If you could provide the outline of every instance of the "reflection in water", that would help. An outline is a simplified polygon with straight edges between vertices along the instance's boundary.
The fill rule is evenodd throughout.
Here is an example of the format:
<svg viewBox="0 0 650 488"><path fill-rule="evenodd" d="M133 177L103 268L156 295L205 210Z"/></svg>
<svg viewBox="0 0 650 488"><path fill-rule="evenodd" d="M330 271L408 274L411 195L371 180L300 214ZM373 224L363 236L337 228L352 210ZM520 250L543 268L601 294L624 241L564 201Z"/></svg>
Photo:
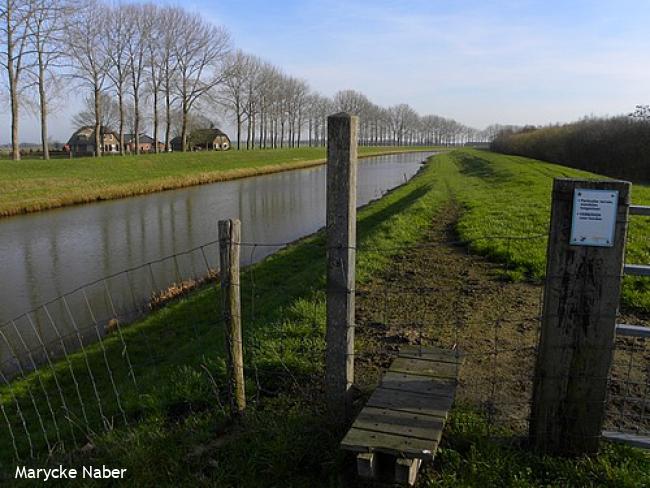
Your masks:
<svg viewBox="0 0 650 488"><path fill-rule="evenodd" d="M0 299L0 324L85 284L156 259L187 250L217 239L217 220L238 217L242 222L242 238L244 242L267 243L288 242L314 232L325 224L325 166L317 167L206 185L8 218L0 220L0 267L3 283ZM143 272L135 272L100 283L68 297L66 304L58 301L3 328L7 336L19 328L27 342L43 340L46 344L60 334L91 341L98 328L90 326L112 316L122 308L135 305L174 281L204 273L206 261L213 268L218 261L217 248L213 245L201 251L153 265ZM413 176L427 155L422 152L359 160L358 205L365 204ZM242 253L242 262L261 258L274 250L265 247ZM6 360L7 345L0 343L0 361Z"/></svg>

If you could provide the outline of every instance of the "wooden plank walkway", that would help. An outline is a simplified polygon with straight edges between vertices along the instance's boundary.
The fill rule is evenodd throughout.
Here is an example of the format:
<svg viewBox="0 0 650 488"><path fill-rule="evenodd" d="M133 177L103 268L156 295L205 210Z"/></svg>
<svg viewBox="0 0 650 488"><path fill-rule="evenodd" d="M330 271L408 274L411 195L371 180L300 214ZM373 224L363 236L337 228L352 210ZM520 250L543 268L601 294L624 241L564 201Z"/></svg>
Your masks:
<svg viewBox="0 0 650 488"><path fill-rule="evenodd" d="M359 476L376 479L381 472L390 481L412 485L415 481L419 467L423 461L430 461L434 458L455 393L462 358L458 352L431 347L404 346L381 381L380 385L371 396L341 443L341 448L357 453L357 468Z"/></svg>

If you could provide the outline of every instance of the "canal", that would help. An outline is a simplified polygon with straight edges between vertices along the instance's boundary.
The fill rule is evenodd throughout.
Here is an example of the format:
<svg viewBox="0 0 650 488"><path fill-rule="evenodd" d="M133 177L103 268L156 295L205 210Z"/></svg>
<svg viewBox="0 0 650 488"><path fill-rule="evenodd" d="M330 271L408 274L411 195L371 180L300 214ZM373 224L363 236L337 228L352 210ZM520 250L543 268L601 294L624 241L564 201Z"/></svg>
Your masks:
<svg viewBox="0 0 650 488"><path fill-rule="evenodd" d="M137 308L150 298L151 294L176 282L204 275L207 267L218 267L218 247L213 243L217 238L217 220L238 217L242 222L242 242L261 244L242 251L243 264L261 259L279 248L270 244L289 242L314 232L325 224L325 166L310 168L205 185L0 219L0 266L2 281L0 300L0 322L3 332L0 338L0 362L7 363L24 342L30 348L40 342L48 343L69 335L71 328L85 329L114 315L125 314L129 306ZM419 152L359 159L357 205L363 205L410 179L431 153ZM172 259L164 257L186 252ZM69 293L66 301L57 298Z"/></svg>

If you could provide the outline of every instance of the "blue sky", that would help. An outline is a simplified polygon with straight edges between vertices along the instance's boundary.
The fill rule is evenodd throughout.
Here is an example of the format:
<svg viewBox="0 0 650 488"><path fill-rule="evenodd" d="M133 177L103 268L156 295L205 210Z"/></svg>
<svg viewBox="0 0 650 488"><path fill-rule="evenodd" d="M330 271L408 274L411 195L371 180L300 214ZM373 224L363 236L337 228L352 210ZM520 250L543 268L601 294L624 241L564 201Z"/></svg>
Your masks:
<svg viewBox="0 0 650 488"><path fill-rule="evenodd" d="M491 123L541 124L574 120L585 115L611 115L629 112L638 103L650 103L650 35L647 28L650 17L650 1L470 1L432 0L428 1L340 0L326 1L190 0L179 4L229 28L235 46L272 62L290 74L306 79L313 88L327 95L349 88L362 91L372 100L382 105L409 103L421 113L433 113L454 118L479 129ZM64 141L70 132L69 119L78 107L75 97L70 96L65 110L53 120L52 136ZM23 140L38 140L37 118L24 118L22 132ZM0 117L0 142L8 139L8 116L4 112Z"/></svg>

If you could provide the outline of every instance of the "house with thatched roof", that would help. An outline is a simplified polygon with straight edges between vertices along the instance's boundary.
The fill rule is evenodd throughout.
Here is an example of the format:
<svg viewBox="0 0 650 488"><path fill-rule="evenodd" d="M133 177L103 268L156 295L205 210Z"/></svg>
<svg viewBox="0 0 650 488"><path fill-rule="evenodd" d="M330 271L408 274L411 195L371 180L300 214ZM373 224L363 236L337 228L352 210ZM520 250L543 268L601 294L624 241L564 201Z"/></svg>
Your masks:
<svg viewBox="0 0 650 488"><path fill-rule="evenodd" d="M208 128L206 129L198 129L191 132L188 138L188 150L194 151L207 150L222 151L230 149L231 145L229 137L219 129L215 128ZM170 141L171 146L173 151L182 151L182 142L181 137L176 137Z"/></svg>
<svg viewBox="0 0 650 488"><path fill-rule="evenodd" d="M95 126L85 126L78 129L71 137L65 146L65 149L75 156L82 156L95 155L96 151L95 142ZM102 152L106 154L116 154L120 152L119 142L119 138L115 132L101 125L100 130L100 135L102 143Z"/></svg>

